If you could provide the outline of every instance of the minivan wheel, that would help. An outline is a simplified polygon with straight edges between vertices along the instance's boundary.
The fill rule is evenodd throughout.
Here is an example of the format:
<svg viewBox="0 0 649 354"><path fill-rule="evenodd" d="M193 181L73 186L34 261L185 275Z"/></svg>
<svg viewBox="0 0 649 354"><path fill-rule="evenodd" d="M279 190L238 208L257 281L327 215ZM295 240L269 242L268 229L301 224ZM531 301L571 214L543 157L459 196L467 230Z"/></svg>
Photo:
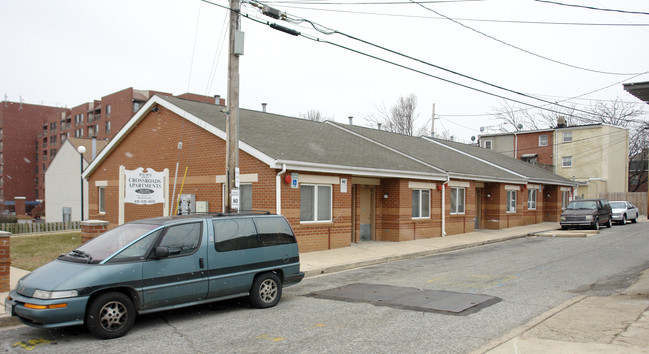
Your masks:
<svg viewBox="0 0 649 354"><path fill-rule="evenodd" d="M103 339L110 339L120 337L126 334L133 326L135 319L135 308L131 299L123 293L115 292L109 292L101 295L94 299L88 308L85 319L85 323L90 332L96 336Z"/></svg>
<svg viewBox="0 0 649 354"><path fill-rule="evenodd" d="M600 226L599 223L599 219L595 219L593 227L594 230L599 230Z"/></svg>
<svg viewBox="0 0 649 354"><path fill-rule="evenodd" d="M612 220L610 216L606 224L607 228L611 228L612 226Z"/></svg>
<svg viewBox="0 0 649 354"><path fill-rule="evenodd" d="M621 225L625 225L626 223L626 215L623 215L623 217L621 221L620 222Z"/></svg>
<svg viewBox="0 0 649 354"><path fill-rule="evenodd" d="M254 281L250 292L250 300L253 305L258 308L267 308L275 306L280 300L282 292L282 286L279 277L274 273L264 273L257 276Z"/></svg>

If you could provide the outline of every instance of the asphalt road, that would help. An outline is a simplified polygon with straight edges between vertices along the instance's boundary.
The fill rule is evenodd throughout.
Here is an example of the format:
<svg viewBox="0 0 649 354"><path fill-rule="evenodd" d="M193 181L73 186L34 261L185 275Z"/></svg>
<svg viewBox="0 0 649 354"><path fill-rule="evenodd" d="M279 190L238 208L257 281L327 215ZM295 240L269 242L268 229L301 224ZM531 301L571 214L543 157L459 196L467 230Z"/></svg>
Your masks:
<svg viewBox="0 0 649 354"><path fill-rule="evenodd" d="M635 280L641 271L649 267L649 222L603 229L599 235L586 238L525 238L449 253L386 264L305 279L301 284L284 289L283 300L273 309L255 310L244 300L229 301L139 317L133 329L125 337L107 341L96 340L83 327L49 330L20 327L0 331L0 351L23 352L33 347L33 352L160 352L195 353L199 352L248 353L254 352L301 353L324 352L347 353L370 352L426 352L449 353L470 352L557 305L577 295L609 295L623 290ZM356 283L366 283L489 295L499 299L457 315L434 312L416 311L366 303L315 298L307 294Z"/></svg>

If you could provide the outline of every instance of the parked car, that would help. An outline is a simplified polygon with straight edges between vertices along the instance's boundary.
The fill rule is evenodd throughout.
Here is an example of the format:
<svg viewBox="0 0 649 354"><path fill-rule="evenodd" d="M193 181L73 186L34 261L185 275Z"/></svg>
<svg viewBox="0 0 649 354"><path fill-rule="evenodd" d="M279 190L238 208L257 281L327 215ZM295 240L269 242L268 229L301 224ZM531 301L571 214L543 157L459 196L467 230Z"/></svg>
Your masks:
<svg viewBox="0 0 649 354"><path fill-rule="evenodd" d="M607 200L601 199L585 199L571 201L563 212L560 218L560 224L562 229L565 230L571 227L590 227L596 230L600 229L600 225L605 225L610 228L612 225L612 210Z"/></svg>
<svg viewBox="0 0 649 354"><path fill-rule="evenodd" d="M28 325L45 328L85 324L92 333L101 338L115 338L125 335L133 325L136 315L249 295L253 307L264 308L275 306L281 298L282 288L300 282L305 275L300 270L298 249L295 236L287 220L279 215L253 213L249 214L214 214L174 216L140 220L114 228L53 261L35 270L21 279L5 301L6 312Z"/></svg>
<svg viewBox="0 0 649 354"><path fill-rule="evenodd" d="M612 210L612 217L613 221L623 225L625 224L627 220L631 220L632 223L636 223L639 215L639 209L631 203L627 201L612 201L608 203L610 203Z"/></svg>

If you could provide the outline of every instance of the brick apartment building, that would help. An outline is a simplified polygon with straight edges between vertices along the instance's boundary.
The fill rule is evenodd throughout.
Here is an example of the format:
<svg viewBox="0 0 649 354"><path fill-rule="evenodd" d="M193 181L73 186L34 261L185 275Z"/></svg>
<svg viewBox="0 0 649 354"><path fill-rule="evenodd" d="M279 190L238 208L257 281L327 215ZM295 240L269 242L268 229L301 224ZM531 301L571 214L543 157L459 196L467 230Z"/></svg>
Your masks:
<svg viewBox="0 0 649 354"><path fill-rule="evenodd" d="M99 140L110 140L152 95L167 96L174 96L170 93L158 91L127 88L105 96L98 100L84 103L71 108L62 108L3 101L0 105L0 137L0 144L4 141L4 147L0 146L0 161L4 158L4 170L0 172L0 194L10 205L15 196L25 197L28 204L32 205L45 198L45 171L62 145L68 137L87 138L95 137ZM186 92L178 97L203 102L213 103L215 98ZM219 103L224 104L223 100L217 97Z"/></svg>
<svg viewBox="0 0 649 354"><path fill-rule="evenodd" d="M36 147L34 138L41 132L43 123L50 117L55 117L66 113L68 109L62 108L16 102L2 101L0 105L0 207L5 211L5 206L13 209L12 205L15 197L24 197L27 201L32 202L39 197L35 185L35 178L38 174L37 165Z"/></svg>
<svg viewBox="0 0 649 354"><path fill-rule="evenodd" d="M576 182L578 186L572 198L598 198L602 197L601 193L612 192L628 192L629 178L629 133L628 129L601 123L569 126L562 119L555 128L494 134L482 134L479 138L479 146L536 165Z"/></svg>

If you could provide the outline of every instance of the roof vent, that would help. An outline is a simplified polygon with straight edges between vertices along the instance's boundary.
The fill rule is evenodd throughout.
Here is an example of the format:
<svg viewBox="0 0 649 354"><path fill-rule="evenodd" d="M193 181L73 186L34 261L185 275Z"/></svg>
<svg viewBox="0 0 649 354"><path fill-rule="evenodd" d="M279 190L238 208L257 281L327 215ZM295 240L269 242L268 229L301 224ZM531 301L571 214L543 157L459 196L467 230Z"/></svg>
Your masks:
<svg viewBox="0 0 649 354"><path fill-rule="evenodd" d="M559 116L557 119L557 128L563 128L567 127L567 122L564 116Z"/></svg>
<svg viewBox="0 0 649 354"><path fill-rule="evenodd" d="M349 121L349 125L353 125L353 116L350 116L348 117Z"/></svg>
<svg viewBox="0 0 649 354"><path fill-rule="evenodd" d="M267 111L267 103L262 103L262 111L265 112Z"/></svg>

